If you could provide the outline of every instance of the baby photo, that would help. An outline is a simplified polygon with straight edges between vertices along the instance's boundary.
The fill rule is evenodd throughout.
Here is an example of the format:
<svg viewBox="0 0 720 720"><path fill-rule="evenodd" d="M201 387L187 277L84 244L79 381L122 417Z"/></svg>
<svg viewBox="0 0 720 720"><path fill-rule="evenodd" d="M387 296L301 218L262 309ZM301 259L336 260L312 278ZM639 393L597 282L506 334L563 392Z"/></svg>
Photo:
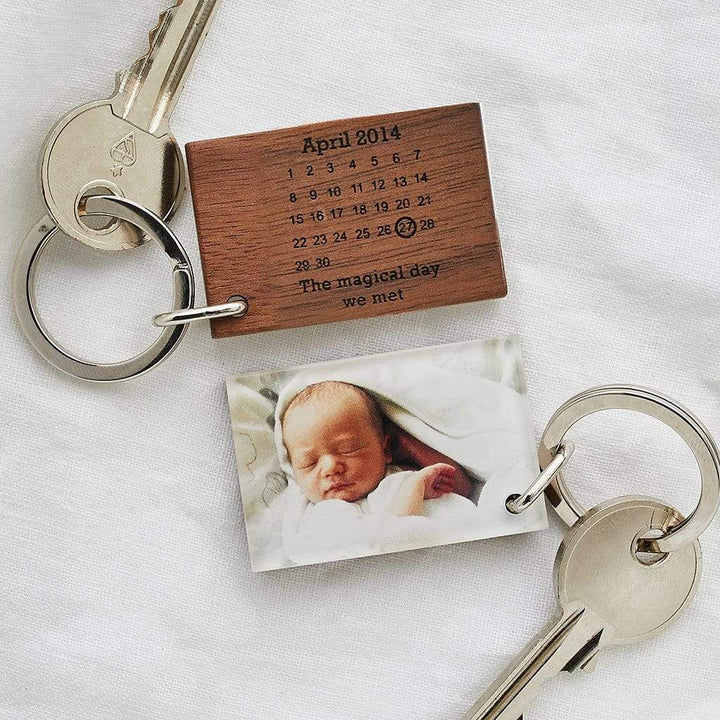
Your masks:
<svg viewBox="0 0 720 720"><path fill-rule="evenodd" d="M365 556L529 531L546 527L544 503L536 503L519 516L506 511L507 497L525 490L538 472L534 439L530 424L518 337L512 337L455 344L242 376L228 380L228 393L252 569L258 571Z"/></svg>

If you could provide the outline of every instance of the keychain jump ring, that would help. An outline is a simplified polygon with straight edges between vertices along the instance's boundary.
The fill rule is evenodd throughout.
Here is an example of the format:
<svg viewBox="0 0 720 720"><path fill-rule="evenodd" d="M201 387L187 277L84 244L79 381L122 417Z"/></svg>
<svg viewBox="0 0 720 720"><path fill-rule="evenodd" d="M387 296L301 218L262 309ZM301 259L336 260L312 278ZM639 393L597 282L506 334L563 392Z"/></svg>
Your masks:
<svg viewBox="0 0 720 720"><path fill-rule="evenodd" d="M125 380L140 375L160 363L172 353L186 332L187 325L166 328L149 348L135 357L119 363L101 364L80 359L64 348L52 337L40 318L35 301L35 279L38 260L48 245L60 232L49 216L45 216L25 237L18 253L14 273L13 290L19 321L25 334L41 356L63 372L88 381L105 382ZM167 225L153 213L132 201L116 196L91 196L86 199L85 212L89 215L105 215L130 222L159 243L173 264L172 274L174 293L173 307L178 310L193 307L195 287L193 271L185 250Z"/></svg>
<svg viewBox="0 0 720 720"><path fill-rule="evenodd" d="M185 324L201 320L210 320L229 317L242 317L248 313L249 304L246 298L239 296L233 296L227 303L211 306L173 311L156 315L153 319L153 324L158 327L166 327Z"/></svg>
<svg viewBox="0 0 720 720"><path fill-rule="evenodd" d="M593 388L570 399L559 408L548 423L540 442L539 455L540 466L543 471L553 460L556 448L563 443L564 436L572 425L582 418L597 411L609 409L627 409L640 412L660 420L677 432L691 449L699 467L701 478L701 493L697 507L687 518L664 533L661 537L641 539L639 549L646 552L670 553L696 540L707 527L714 516L720 499L720 457L717 446L706 428L695 415L672 399L645 388L618 385ZM561 472L556 472L546 491L546 495L557 512L568 525L572 525L585 514L585 510L568 489Z"/></svg>
<svg viewBox="0 0 720 720"><path fill-rule="evenodd" d="M524 493L511 495L506 502L507 510L513 514L520 514L536 501L548 487L553 478L572 454L574 450L574 442L566 440L555 449L553 458Z"/></svg>

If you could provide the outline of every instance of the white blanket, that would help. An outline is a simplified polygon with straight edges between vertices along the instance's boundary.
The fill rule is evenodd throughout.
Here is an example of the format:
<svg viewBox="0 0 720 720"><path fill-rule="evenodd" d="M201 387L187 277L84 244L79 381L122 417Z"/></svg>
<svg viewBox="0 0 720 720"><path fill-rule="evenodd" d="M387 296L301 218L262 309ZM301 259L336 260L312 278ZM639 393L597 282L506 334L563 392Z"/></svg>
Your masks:
<svg viewBox="0 0 720 720"><path fill-rule="evenodd" d="M389 468L390 472L367 497L353 503L335 499L312 503L305 497L296 483L292 482L288 487L283 526L283 549L288 558L296 564L306 564L379 554L475 539L481 534L481 518L477 506L468 499L452 492L437 498L423 500L423 516L396 516L387 512L387 506L400 485L412 472Z"/></svg>

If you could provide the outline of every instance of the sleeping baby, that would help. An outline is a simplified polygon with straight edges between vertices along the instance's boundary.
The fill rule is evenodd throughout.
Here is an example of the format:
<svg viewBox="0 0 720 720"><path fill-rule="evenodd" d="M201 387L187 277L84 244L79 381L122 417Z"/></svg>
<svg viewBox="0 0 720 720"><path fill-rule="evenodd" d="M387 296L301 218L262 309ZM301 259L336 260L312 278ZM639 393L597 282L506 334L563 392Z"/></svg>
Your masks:
<svg viewBox="0 0 720 720"><path fill-rule="evenodd" d="M394 434L396 455L421 457L423 465L432 462L418 470L405 470L392 464L391 441L376 401L365 391L348 383L328 381L308 386L292 399L281 418L283 440L295 479L305 499L300 512L294 514L294 526L289 533L285 531L286 551L289 537L309 541L319 550L324 543L338 551L332 558L400 549L433 543L437 540L427 535L433 530L425 523L397 523L394 518L442 518L455 524L464 519L476 519L477 508L468 498L472 485L463 470L449 459L399 431Z"/></svg>

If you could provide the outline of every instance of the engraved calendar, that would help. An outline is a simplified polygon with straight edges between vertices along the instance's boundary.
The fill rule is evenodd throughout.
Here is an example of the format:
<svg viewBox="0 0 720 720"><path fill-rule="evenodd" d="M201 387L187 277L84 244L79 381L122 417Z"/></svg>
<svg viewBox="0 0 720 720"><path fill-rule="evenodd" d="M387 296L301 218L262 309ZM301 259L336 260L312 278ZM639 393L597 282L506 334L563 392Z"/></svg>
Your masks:
<svg viewBox="0 0 720 720"><path fill-rule="evenodd" d="M187 154L208 304L219 304L239 295L248 299L250 310L246 316L212 321L214 338L391 313L505 296L507 290L491 191L480 110L477 104L459 105L328 122L187 144Z"/></svg>

